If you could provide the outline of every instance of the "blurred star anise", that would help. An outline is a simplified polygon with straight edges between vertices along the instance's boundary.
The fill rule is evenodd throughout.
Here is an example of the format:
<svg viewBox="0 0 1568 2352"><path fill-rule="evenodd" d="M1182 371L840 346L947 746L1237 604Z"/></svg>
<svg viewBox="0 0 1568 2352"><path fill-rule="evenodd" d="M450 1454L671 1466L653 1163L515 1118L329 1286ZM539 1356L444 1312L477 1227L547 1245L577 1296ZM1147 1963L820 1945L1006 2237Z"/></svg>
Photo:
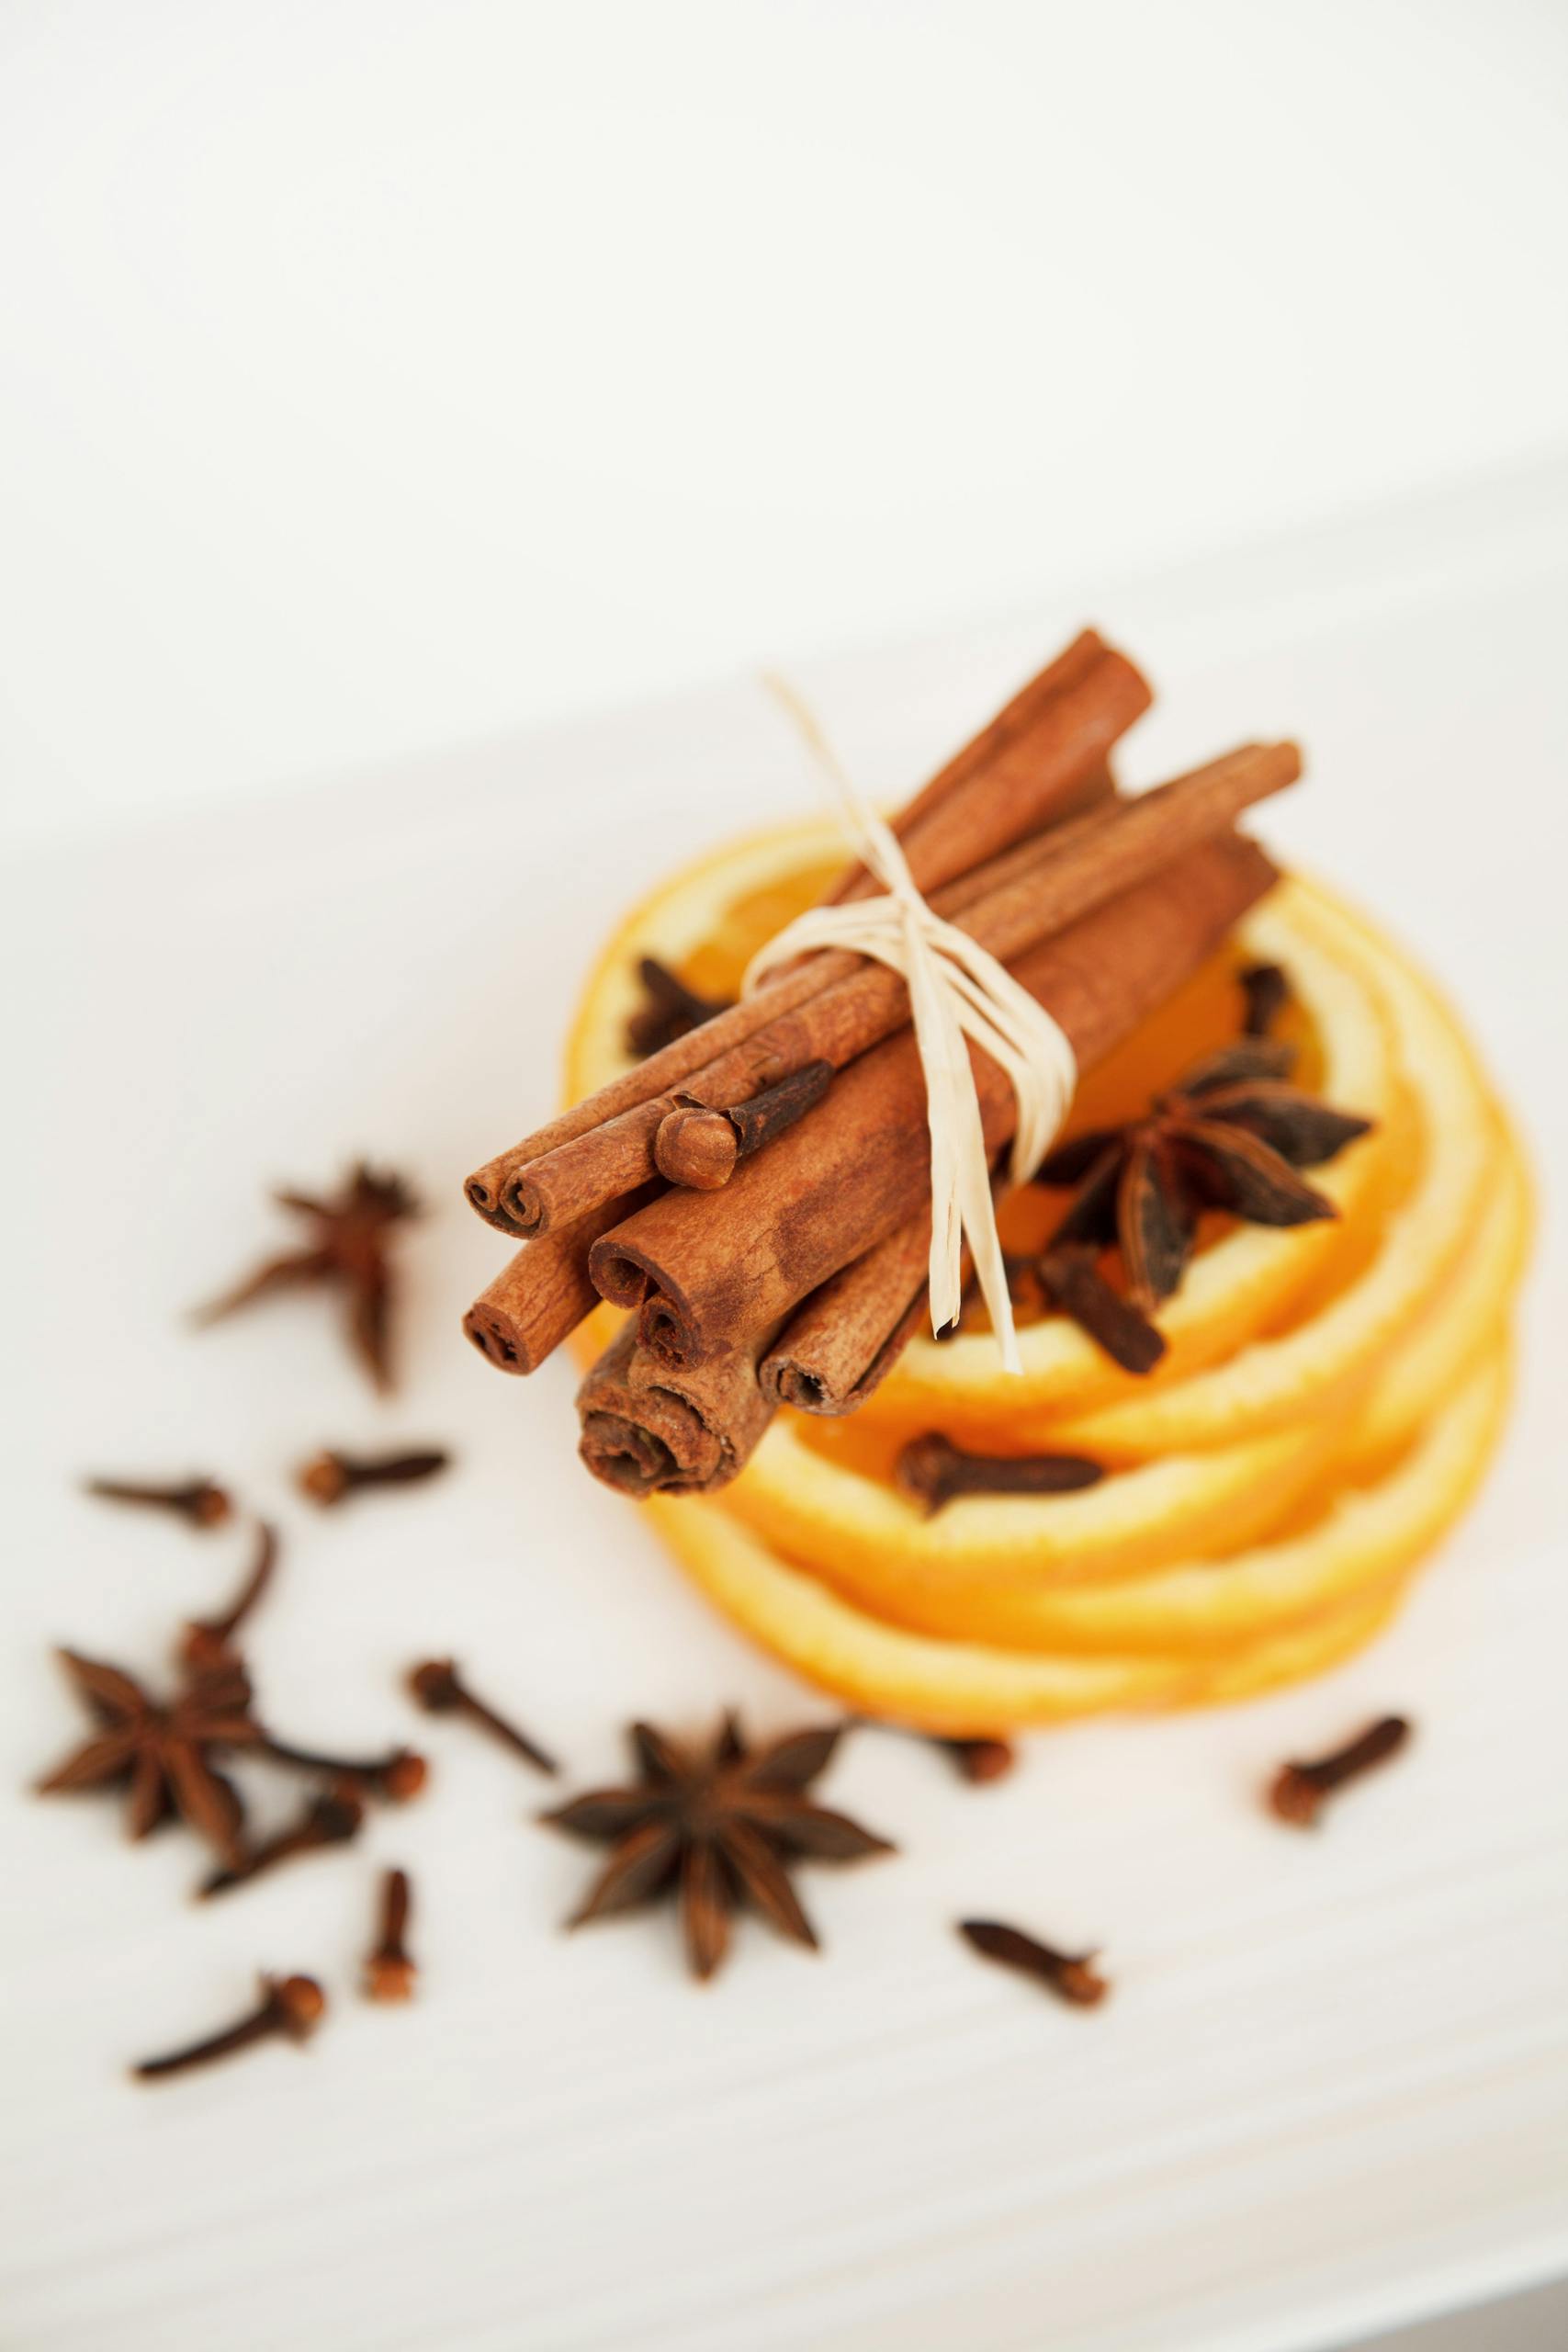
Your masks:
<svg viewBox="0 0 1568 2352"><path fill-rule="evenodd" d="M842 1727L798 1732L755 1749L748 1746L734 1716L728 1716L706 1747L687 1747L645 1724L634 1724L629 1736L640 1777L636 1785L593 1791L541 1817L550 1825L612 1847L612 1854L569 1926L634 1908L670 1892L678 1898L688 1963L698 1979L710 1978L727 1955L733 1915L746 1903L784 1934L815 1949L818 1939L795 1894L789 1873L795 1863L809 1860L854 1860L893 1849L889 1844L844 1815L812 1804L806 1792L832 1758Z"/></svg>
<svg viewBox="0 0 1568 2352"><path fill-rule="evenodd" d="M1335 1204L1296 1171L1326 1163L1371 1125L1368 1120L1333 1109L1289 1082L1294 1049L1266 1037L1245 1036L1201 1059L1169 1090L1156 1097L1147 1116L1121 1127L1080 1135L1047 1157L1037 1178L1047 1186L1075 1186L1077 1194L1046 1251L1042 1272L1055 1303L1074 1310L1051 1280L1053 1260L1073 1265L1075 1252L1118 1244L1132 1306L1145 1317L1177 1289L1191 1256L1200 1212L1213 1206L1256 1225L1291 1227L1336 1216Z"/></svg>
<svg viewBox="0 0 1568 2352"><path fill-rule="evenodd" d="M645 956L637 964L637 978L644 997L640 1005L627 1019L625 1035L628 1052L640 1058L651 1056L728 1009L732 999L705 997L689 987L672 969L656 958Z"/></svg>
<svg viewBox="0 0 1568 2352"><path fill-rule="evenodd" d="M266 1295L317 1284L344 1294L348 1312L347 1332L351 1346L378 1388L390 1386L389 1324L392 1286L389 1245L392 1227L420 1213L416 1199L399 1176L376 1170L361 1161L336 1194L326 1199L280 1190L275 1196L278 1204L309 1222L307 1245L267 1261L232 1290L198 1312L197 1322L209 1325Z"/></svg>
<svg viewBox="0 0 1568 2352"><path fill-rule="evenodd" d="M128 1835L139 1840L175 1812L230 1863L239 1857L243 1815L238 1793L212 1762L215 1751L254 1745L263 1736L252 1716L250 1679L235 1658L191 1674L171 1702L159 1704L129 1673L63 1649L58 1654L78 1694L96 1721L98 1730L37 1786L40 1793L56 1793L107 1787L126 1788Z"/></svg>

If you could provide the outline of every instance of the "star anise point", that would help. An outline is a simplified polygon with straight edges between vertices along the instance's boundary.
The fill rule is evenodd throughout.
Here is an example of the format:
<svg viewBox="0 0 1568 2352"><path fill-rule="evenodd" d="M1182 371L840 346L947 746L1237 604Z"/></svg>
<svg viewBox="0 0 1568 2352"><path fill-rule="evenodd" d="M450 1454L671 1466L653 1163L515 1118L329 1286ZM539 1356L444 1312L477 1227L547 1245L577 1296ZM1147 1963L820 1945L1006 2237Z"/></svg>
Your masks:
<svg viewBox="0 0 1568 2352"><path fill-rule="evenodd" d="M1088 1132L1061 1145L1041 1166L1039 1182L1073 1188L1074 1197L1040 1261L1041 1281L1051 1303L1070 1315L1127 1370L1145 1375L1165 1351L1150 1317L1180 1286L1197 1243L1201 1216L1210 1209L1273 1227L1298 1227L1337 1217L1337 1204L1299 1172L1325 1163L1370 1129L1371 1121L1336 1109L1290 1082L1297 1049L1282 1041L1257 1033L1241 1035L1195 1061L1176 1083L1155 1095L1146 1114L1118 1128ZM1108 1285L1094 1261L1111 1244L1118 1250L1125 1277L1125 1297Z"/></svg>
<svg viewBox="0 0 1568 2352"><path fill-rule="evenodd" d="M340 1292L344 1302L348 1344L378 1389L391 1387L390 1318L392 1286L389 1243L392 1227L421 1214L417 1198L400 1177L359 1161L336 1193L324 1198L283 1188L274 1194L276 1204L311 1227L304 1247L271 1258L228 1292L197 1311L194 1320L205 1328L266 1296L316 1285Z"/></svg>
<svg viewBox="0 0 1568 2352"><path fill-rule="evenodd" d="M750 1745L734 1715L728 1715L703 1747L678 1742L649 1724L634 1724L630 1736L639 1778L635 1785L592 1790L539 1816L551 1826L611 1847L609 1857L567 1924L571 1928L675 1894L688 1967L699 1982L712 1979L728 1955L734 1916L743 1906L758 1911L781 1935L813 1951L820 1940L793 1886L792 1869L806 1860L852 1861L893 1849L888 1842L848 1817L815 1804L807 1792L832 1758L843 1727L833 1724L788 1735L757 1748Z"/></svg>

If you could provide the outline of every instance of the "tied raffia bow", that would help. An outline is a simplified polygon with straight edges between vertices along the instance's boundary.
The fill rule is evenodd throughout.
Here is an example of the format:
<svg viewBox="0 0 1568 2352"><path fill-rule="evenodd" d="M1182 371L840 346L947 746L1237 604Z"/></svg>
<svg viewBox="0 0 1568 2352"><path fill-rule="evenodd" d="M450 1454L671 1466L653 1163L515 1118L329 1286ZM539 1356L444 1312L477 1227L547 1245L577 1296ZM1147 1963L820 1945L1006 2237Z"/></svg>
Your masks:
<svg viewBox="0 0 1568 2352"><path fill-rule="evenodd" d="M886 896L810 909L766 944L750 964L741 987L748 992L773 966L807 952L835 947L864 955L897 972L908 984L914 1034L925 1080L931 1166L931 1236L929 1277L931 1322L937 1331L957 1319L962 1301L962 1251L965 1238L1007 1372L1021 1371L973 1069L964 1039L972 1039L998 1063L1015 1090L1017 1119L1009 1170L1013 1182L1027 1181L1044 1158L1071 1102L1078 1074L1072 1046L1059 1025L974 938L934 914L916 886L897 837L859 793L814 718L786 682L771 676L765 682L785 707L832 783L845 831L858 858L883 887Z"/></svg>

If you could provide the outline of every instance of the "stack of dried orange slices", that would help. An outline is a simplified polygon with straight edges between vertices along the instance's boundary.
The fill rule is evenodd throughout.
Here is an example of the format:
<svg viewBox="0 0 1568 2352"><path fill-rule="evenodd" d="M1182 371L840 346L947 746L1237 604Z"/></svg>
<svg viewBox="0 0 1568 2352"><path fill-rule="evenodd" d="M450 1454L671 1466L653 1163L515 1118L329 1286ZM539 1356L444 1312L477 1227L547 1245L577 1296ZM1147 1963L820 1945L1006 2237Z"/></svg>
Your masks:
<svg viewBox="0 0 1568 2352"><path fill-rule="evenodd" d="M1156 1316L1167 1351L1151 1374L1127 1373L1060 1314L1021 1319L1021 1377L1006 1374L985 1329L917 1339L872 1399L844 1421L781 1412L739 1480L710 1498L656 1498L643 1506L694 1580L739 1625L798 1672L864 1711L946 1734L983 1734L1122 1708L1237 1700L1321 1670L1369 1641L1396 1611L1415 1573L1471 1498L1501 1430L1510 1380L1510 1313L1528 1246L1530 1195L1517 1138L1453 1013L1425 975L1363 915L1320 885L1292 877L1273 891L1219 956L1082 1085L1066 1136L1138 1117L1190 1064L1236 1034L1241 966L1280 966L1291 990L1280 1025L1314 1091L1372 1125L1312 1177L1336 1218L1285 1230L1209 1219L1181 1285ZM566 1098L584 1098L626 1069L638 958L655 956L707 996L731 993L751 952L824 888L842 863L836 830L774 830L709 855L650 894L604 947L568 1041ZM929 1513L895 1483L894 1466L910 1441L935 1431L985 1454L1074 1453L1108 1473L1078 1493L964 1495ZM1004 1242L1037 1250L1061 1212L1062 1196L1028 1185L1003 1205ZM583 1362L598 1351L618 1317L602 1307L578 1335Z"/></svg>

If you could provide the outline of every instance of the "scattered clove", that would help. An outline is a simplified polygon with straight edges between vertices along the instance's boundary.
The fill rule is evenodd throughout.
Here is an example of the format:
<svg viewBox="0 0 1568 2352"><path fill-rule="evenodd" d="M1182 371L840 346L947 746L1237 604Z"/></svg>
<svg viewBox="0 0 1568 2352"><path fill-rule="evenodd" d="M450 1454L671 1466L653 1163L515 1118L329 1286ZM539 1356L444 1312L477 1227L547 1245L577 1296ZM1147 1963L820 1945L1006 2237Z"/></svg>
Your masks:
<svg viewBox="0 0 1568 2352"><path fill-rule="evenodd" d="M1269 1792L1269 1805L1280 1819L1296 1827L1315 1827L1324 1800L1332 1792L1395 1755L1410 1738L1412 1727L1407 1718L1388 1716L1379 1720L1342 1747L1313 1762L1287 1762L1275 1776Z"/></svg>
<svg viewBox="0 0 1568 2352"><path fill-rule="evenodd" d="M291 1768L317 1773L395 1804L407 1803L421 1794L429 1774L426 1758L404 1746L393 1749L382 1758L345 1758L295 1747L263 1732L258 1751L274 1761Z"/></svg>
<svg viewBox="0 0 1568 2352"><path fill-rule="evenodd" d="M479 1700L462 1681L453 1660L423 1663L410 1673L407 1684L413 1698L425 1711L433 1713L457 1713L474 1721L542 1772L553 1775L559 1770L555 1760L525 1734Z"/></svg>
<svg viewBox="0 0 1568 2352"><path fill-rule="evenodd" d="M1105 1476L1101 1465L1085 1457L1071 1454L996 1457L965 1453L939 1432L931 1432L906 1444L895 1465L895 1480L899 1488L933 1513L959 1496L987 1494L1038 1495L1075 1492L1096 1484Z"/></svg>
<svg viewBox="0 0 1568 2352"><path fill-rule="evenodd" d="M411 1898L409 1875L402 1869L390 1869L384 1875L381 1885L378 1941L366 1960L362 1986L366 1997L380 2003L406 2002L413 1996L418 1969L406 1949L405 1941Z"/></svg>
<svg viewBox="0 0 1568 2352"><path fill-rule="evenodd" d="M233 1506L230 1493L208 1477L197 1476L183 1482L164 1484L97 1477L84 1481L84 1491L95 1498L136 1506L164 1510L186 1520L194 1529L204 1530L218 1526L231 1517Z"/></svg>
<svg viewBox="0 0 1568 2352"><path fill-rule="evenodd" d="M1110 1993L1110 1984L1090 1965L1099 1955L1093 1951L1079 1955L1065 1954L1014 1928L991 1921L967 1920L959 1923L959 1932L980 1955L1034 1979L1074 2006L1096 2007Z"/></svg>
<svg viewBox="0 0 1568 2352"><path fill-rule="evenodd" d="M354 1839L364 1822L364 1803L352 1783L346 1781L311 1796L298 1822L262 1843L243 1849L233 1863L210 1873L198 1889L199 1898L208 1899L243 1884L291 1859Z"/></svg>
<svg viewBox="0 0 1568 2352"><path fill-rule="evenodd" d="M276 1532L265 1521L258 1525L256 1556L231 1607L220 1616L186 1622L178 1648L182 1663L197 1670L211 1670L236 1657L234 1635L264 1595L274 1575L277 1555Z"/></svg>
<svg viewBox="0 0 1568 2352"><path fill-rule="evenodd" d="M333 1507L354 1492L370 1488L419 1483L442 1472L452 1460L446 1450L434 1448L360 1457L334 1450L324 1450L306 1463L296 1475L299 1491L322 1507Z"/></svg>
<svg viewBox="0 0 1568 2352"><path fill-rule="evenodd" d="M136 2064L130 2071L139 2080L155 2079L197 2067L276 2036L302 2043L310 2038L326 2011L326 1997L318 1981L307 1975L292 1975L280 1980L265 1974L261 1980L262 1999L259 2007L230 2027L175 2052Z"/></svg>
<svg viewBox="0 0 1568 2352"><path fill-rule="evenodd" d="M688 987L671 968L653 957L643 957L637 967L646 1002L626 1023L626 1049L637 1057L647 1057L727 1009L729 1000L705 998Z"/></svg>

